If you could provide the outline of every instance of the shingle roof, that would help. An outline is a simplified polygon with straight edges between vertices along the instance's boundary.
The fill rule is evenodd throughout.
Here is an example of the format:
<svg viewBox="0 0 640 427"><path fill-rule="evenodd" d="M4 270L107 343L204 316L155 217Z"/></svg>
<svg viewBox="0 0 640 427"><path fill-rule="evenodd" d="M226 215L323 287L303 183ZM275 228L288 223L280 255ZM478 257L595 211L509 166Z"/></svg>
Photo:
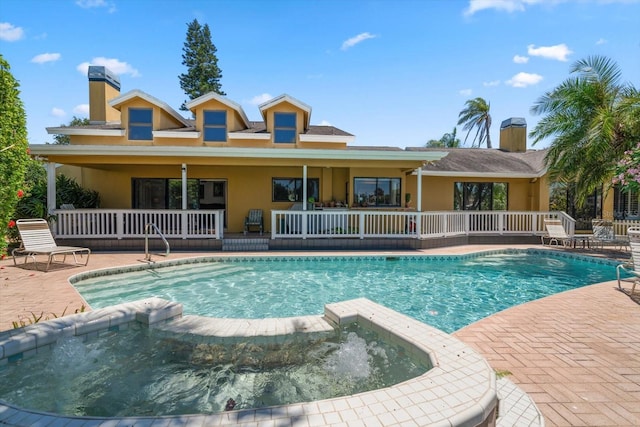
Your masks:
<svg viewBox="0 0 640 427"><path fill-rule="evenodd" d="M442 159L424 166L423 170L426 175L432 174L436 175L441 174L452 173L503 176L507 177L511 175L530 176L542 176L546 172L545 159L548 150L529 150L525 152L510 152L497 149L469 148L427 148L415 147L406 149L410 151L443 151L449 154Z"/></svg>
<svg viewBox="0 0 640 427"><path fill-rule="evenodd" d="M332 126L310 125L306 132L303 134L310 135L335 136L352 136L354 135ZM237 131L235 132L246 133L266 133L266 127L265 122L261 121L249 121L250 128L249 129Z"/></svg>

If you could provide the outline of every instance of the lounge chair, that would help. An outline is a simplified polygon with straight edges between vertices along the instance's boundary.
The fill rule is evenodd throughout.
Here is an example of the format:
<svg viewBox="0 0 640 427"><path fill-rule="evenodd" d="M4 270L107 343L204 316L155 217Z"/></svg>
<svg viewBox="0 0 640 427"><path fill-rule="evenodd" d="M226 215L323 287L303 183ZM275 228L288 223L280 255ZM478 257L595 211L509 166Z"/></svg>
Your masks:
<svg viewBox="0 0 640 427"><path fill-rule="evenodd" d="M618 265L616 269L619 290L623 290L621 282L627 282L632 283L631 294L635 293L636 286L640 280L640 227L629 227L626 234L628 235L631 255L631 259L629 262ZM621 277L624 274L631 277Z"/></svg>
<svg viewBox="0 0 640 427"><path fill-rule="evenodd" d="M612 222L607 220L599 219L592 219L592 230L593 234L591 237L590 242L594 244L594 246L604 249L604 245L613 246L622 250L629 248L629 240L621 236L616 236Z"/></svg>
<svg viewBox="0 0 640 427"><path fill-rule="evenodd" d="M245 217L244 228L244 234L247 234L251 227L258 227L261 236L263 233L263 211L260 209L251 209L249 212L247 217Z"/></svg>
<svg viewBox="0 0 640 427"><path fill-rule="evenodd" d="M560 219L544 219L544 222L546 230L546 234L541 236L541 240L543 245L545 244L545 238L548 239L548 246L555 245L560 246L569 247L573 245L574 241L573 237L569 236L566 231Z"/></svg>
<svg viewBox="0 0 640 427"><path fill-rule="evenodd" d="M43 219L18 219L16 223L22 242L21 246L12 251L14 265L17 265L16 256L25 256L24 264L31 258L37 271L38 265L36 258L37 255L46 255L48 258L44 271L47 271L52 263L65 263L67 254L73 255L75 265L88 265L89 257L91 252L89 248L70 246L58 246L55 241L52 235L47 222ZM86 253L86 258L83 263L78 260L78 256L83 257ZM57 261L56 256L63 256L62 261Z"/></svg>

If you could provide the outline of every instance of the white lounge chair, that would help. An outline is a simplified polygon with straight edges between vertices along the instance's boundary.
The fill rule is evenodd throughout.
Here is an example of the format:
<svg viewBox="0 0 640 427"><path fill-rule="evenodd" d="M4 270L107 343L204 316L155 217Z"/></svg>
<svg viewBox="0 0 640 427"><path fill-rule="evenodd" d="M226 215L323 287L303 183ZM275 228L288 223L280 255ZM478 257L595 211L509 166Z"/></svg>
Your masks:
<svg viewBox="0 0 640 427"><path fill-rule="evenodd" d="M592 219L592 230L593 234L590 241L597 247L604 249L604 245L612 246L621 250L626 250L629 246L628 238L621 236L616 236L615 233L612 221L600 219Z"/></svg>
<svg viewBox="0 0 640 427"><path fill-rule="evenodd" d="M548 239L548 245L550 246L554 244L558 246L561 245L565 247L569 247L573 245L574 241L573 237L569 236L566 231L560 219L552 219L548 218L544 220L546 235L541 235L541 239L543 246L545 243L545 238Z"/></svg>
<svg viewBox="0 0 640 427"><path fill-rule="evenodd" d="M12 251L14 265L17 265L16 256L24 256L26 265L28 259L32 259L37 271L38 265L36 258L37 255L46 255L48 258L44 271L47 271L52 263L65 263L67 254L73 255L75 265L88 265L89 257L91 252L89 248L69 246L58 246L55 241L52 235L47 222L43 219L18 219L16 223L22 242L21 246ZM78 261L78 256L83 257L86 253L86 258L83 263ZM62 261L57 261L56 256L63 256Z"/></svg>
<svg viewBox="0 0 640 427"><path fill-rule="evenodd" d="M635 293L636 286L640 280L640 227L629 227L627 233L629 240L631 259L629 262L618 265L616 269L619 290L623 290L622 286L622 282L627 282L632 283L631 294ZM622 278L623 273L632 277Z"/></svg>

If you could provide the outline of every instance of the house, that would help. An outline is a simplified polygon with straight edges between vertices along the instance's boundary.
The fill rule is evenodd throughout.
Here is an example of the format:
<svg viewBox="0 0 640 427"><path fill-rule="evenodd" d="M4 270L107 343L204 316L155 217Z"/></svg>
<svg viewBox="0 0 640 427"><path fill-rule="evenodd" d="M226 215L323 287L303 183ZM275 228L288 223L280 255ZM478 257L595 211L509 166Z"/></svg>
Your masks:
<svg viewBox="0 0 640 427"><path fill-rule="evenodd" d="M250 121L239 104L215 93L209 93L186 103L193 118L187 119L164 102L140 90L134 90L121 94L119 78L104 66L89 66L90 125L47 128L48 133L69 135L70 145L31 145L31 153L47 161L49 174L49 195L55 195L55 170L74 178L82 186L100 192L101 209L90 212L68 212L55 205L55 197L49 197L49 210L58 215L57 234L62 237L84 236L94 238L139 236L145 222L162 222L160 229L170 236L185 238L199 236L221 238L223 233L244 232L245 217L250 209L263 209L264 228L273 238L320 237L372 237L421 238L427 235L428 224L421 219L427 212L444 211L544 212L548 210L548 186L543 151L526 151L526 126L520 118L502 122L500 149L442 149L352 146L355 136L336 127L311 125L312 107L285 93L258 106L262 121ZM540 221L533 220L525 231L518 226L518 232L538 233ZM431 235L445 235L452 230L445 231L430 230ZM454 232L462 233L463 223Z"/></svg>
<svg viewBox="0 0 640 427"><path fill-rule="evenodd" d="M423 210L472 210L545 211L549 210L549 185L546 166L544 161L547 150L526 150L526 121L522 118L509 118L501 123L499 149L467 148L453 148L440 150L447 152L447 156L438 161L425 165L422 172L423 188L429 188L430 197L424 197ZM424 151L429 149L411 147L411 151Z"/></svg>

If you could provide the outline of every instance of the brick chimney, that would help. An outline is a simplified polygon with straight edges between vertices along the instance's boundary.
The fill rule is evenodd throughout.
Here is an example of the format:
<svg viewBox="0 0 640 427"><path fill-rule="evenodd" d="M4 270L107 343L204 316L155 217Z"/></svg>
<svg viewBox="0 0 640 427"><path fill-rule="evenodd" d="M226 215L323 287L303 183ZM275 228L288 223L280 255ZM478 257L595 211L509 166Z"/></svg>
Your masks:
<svg viewBox="0 0 640 427"><path fill-rule="evenodd" d="M500 128L500 149L509 152L526 152L526 139L527 137L526 122L524 118L513 117L503 121Z"/></svg>
<svg viewBox="0 0 640 427"><path fill-rule="evenodd" d="M89 66L88 72L89 88L89 104L90 108L89 117L90 124L104 124L110 122L120 122L120 112L109 105L108 102L120 95L120 82L118 76L104 66Z"/></svg>

